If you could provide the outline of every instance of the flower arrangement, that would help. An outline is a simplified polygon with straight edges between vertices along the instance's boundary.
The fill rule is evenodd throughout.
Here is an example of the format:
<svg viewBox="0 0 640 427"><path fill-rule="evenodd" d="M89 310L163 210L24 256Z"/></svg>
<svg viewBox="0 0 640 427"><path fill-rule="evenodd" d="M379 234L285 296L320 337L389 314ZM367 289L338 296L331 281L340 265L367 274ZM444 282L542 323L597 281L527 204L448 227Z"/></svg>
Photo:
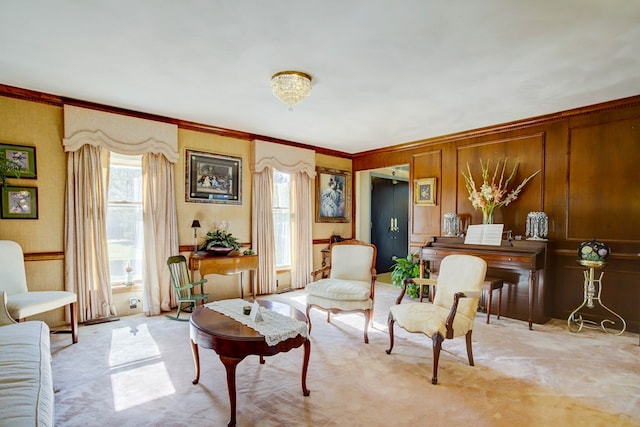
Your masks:
<svg viewBox="0 0 640 427"><path fill-rule="evenodd" d="M519 194L527 183L540 172L540 169L525 179L513 190L508 189L509 184L515 175L519 164L516 162L509 176L505 179L505 171L507 167L508 158L497 162L491 181L489 181L490 160L483 164L482 158L480 161L483 182L479 190L476 189L476 185L470 170L469 164L467 162L467 174L461 172L465 179L465 184L469 194L469 199L476 210L479 209L483 212L483 223L493 223L493 213L496 207L506 206L516 200Z"/></svg>
<svg viewBox="0 0 640 427"><path fill-rule="evenodd" d="M215 247L222 247L229 248L232 250L238 250L240 246L240 241L228 231L228 221L214 221L212 229L207 232L198 250L209 250Z"/></svg>

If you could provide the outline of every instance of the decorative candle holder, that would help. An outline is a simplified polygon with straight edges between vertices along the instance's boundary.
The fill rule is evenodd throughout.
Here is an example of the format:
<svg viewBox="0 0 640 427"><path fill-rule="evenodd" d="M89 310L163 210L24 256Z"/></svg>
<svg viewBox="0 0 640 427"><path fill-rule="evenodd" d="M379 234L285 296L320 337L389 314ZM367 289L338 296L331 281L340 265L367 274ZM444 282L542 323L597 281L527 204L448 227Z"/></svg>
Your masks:
<svg viewBox="0 0 640 427"><path fill-rule="evenodd" d="M526 232L527 240L546 240L546 236L548 235L548 216L543 212L530 212L527 217L526 226Z"/></svg>
<svg viewBox="0 0 640 427"><path fill-rule="evenodd" d="M444 216L443 226L444 236L447 237L454 237L458 235L460 231L461 222L459 218L456 213L445 213Z"/></svg>

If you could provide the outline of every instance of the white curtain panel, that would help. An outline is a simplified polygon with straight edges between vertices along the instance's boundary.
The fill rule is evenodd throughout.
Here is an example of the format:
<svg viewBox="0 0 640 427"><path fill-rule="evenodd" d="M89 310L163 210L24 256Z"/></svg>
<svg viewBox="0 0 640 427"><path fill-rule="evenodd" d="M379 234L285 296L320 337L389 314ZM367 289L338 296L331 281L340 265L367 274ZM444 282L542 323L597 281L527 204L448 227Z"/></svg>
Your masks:
<svg viewBox="0 0 640 427"><path fill-rule="evenodd" d="M293 194L294 194L292 206L293 219L293 235L295 237L292 242L291 285L294 289L304 288L311 280L311 274L313 270L313 254L312 249L313 243L312 232L313 214L312 191L313 177L309 176L306 172L302 171L292 175L293 181Z"/></svg>
<svg viewBox="0 0 640 427"><path fill-rule="evenodd" d="M84 145L76 151L67 153L67 184L65 198L65 289L76 293L78 298L78 322L116 315L111 288L107 247L106 226L106 189L104 164L109 165L108 152L103 153L99 146Z"/></svg>
<svg viewBox="0 0 640 427"><path fill-rule="evenodd" d="M273 179L273 170L269 167L265 167L259 172L253 172L252 177L252 240L254 249L258 256L257 287L257 294L269 294L275 292L276 288L275 249L275 241L272 211Z"/></svg>
<svg viewBox="0 0 640 427"><path fill-rule="evenodd" d="M175 199L173 165L161 154L146 153L142 158L143 182L143 218L145 242L144 249L144 288L143 309L146 315L157 315L164 311L169 311L177 304L170 280L169 270L166 265L167 259L171 256L179 253L176 206Z"/></svg>

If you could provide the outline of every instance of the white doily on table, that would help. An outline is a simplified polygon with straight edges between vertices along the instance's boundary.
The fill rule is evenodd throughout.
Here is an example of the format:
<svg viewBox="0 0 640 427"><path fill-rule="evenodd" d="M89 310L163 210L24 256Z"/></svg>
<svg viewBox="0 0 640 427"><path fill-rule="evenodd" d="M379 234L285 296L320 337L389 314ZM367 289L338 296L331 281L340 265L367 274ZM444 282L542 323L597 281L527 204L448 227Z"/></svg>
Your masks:
<svg viewBox="0 0 640 427"><path fill-rule="evenodd" d="M307 323L303 322L262 307L260 307L260 314L264 317L262 321L256 322L252 321L249 316L244 314L243 307L252 305L252 303L239 299L227 299L208 303L203 306L207 307L229 317L255 330L265 337L266 343L270 346L294 337L300 335L306 338L308 335Z"/></svg>

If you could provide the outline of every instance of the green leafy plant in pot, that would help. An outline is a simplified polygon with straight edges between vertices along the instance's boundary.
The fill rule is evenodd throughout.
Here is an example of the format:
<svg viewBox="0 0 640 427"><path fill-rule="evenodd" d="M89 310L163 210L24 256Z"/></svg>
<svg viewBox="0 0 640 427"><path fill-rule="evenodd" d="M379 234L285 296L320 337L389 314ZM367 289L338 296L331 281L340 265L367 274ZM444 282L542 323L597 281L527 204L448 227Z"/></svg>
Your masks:
<svg viewBox="0 0 640 427"><path fill-rule="evenodd" d="M415 254L410 254L405 257L393 257L395 263L392 267L391 274L392 284L397 287L402 288L405 279L420 277L420 266L418 254L414 253ZM408 284L406 294L413 298L419 298L419 285L413 284ZM425 264L425 276L428 277L428 264Z"/></svg>
<svg viewBox="0 0 640 427"><path fill-rule="evenodd" d="M220 252L226 254L232 251L237 251L240 246L240 241L228 231L228 223L224 220L219 222L214 222L213 229L208 231L199 247L199 250L205 250L210 251L215 250L218 248L224 248L229 250L223 251Z"/></svg>

